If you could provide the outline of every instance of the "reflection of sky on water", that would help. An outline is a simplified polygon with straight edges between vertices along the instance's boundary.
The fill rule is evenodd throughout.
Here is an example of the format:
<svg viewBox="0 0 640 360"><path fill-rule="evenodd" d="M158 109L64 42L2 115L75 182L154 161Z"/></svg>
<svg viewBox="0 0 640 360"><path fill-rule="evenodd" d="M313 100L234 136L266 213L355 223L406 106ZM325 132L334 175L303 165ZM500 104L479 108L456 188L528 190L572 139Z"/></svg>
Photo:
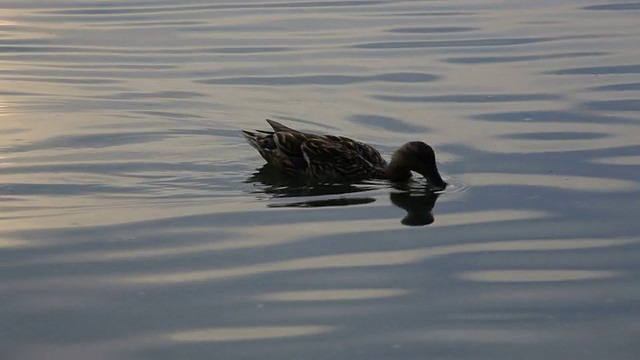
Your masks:
<svg viewBox="0 0 640 360"><path fill-rule="evenodd" d="M550 7L536 2L458 4L408 1L182 3L88 3L7 1L0 24L2 90L0 94L0 250L4 359L263 358L402 359L443 358L496 359L524 358L634 359L638 353L637 334L638 182L638 38L636 4L563 2ZM426 140L436 148L442 171L454 186L438 196L420 190L420 181L405 189L379 182L318 188L255 177L262 160L239 136L239 128L262 128L267 116L309 131L349 135L373 144L388 156L398 145L411 140Z"/></svg>

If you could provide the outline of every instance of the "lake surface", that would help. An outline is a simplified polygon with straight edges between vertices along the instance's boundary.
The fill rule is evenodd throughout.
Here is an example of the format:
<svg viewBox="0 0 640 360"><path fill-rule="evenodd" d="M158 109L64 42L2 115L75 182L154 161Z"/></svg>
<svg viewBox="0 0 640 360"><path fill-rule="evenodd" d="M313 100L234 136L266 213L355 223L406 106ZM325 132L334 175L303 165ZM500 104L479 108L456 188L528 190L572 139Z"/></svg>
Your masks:
<svg viewBox="0 0 640 360"><path fill-rule="evenodd" d="M348 1L58 0L44 1L2 0L0 24L0 359L41 359L639 359L640 348L640 3L631 1ZM440 168L451 185L443 194L428 193L420 179L401 187L379 182L348 186L310 187L286 182L261 168L263 160L241 137L239 129L265 128L268 117L303 130L346 135L374 144L387 157L404 142L424 139L436 149Z"/></svg>

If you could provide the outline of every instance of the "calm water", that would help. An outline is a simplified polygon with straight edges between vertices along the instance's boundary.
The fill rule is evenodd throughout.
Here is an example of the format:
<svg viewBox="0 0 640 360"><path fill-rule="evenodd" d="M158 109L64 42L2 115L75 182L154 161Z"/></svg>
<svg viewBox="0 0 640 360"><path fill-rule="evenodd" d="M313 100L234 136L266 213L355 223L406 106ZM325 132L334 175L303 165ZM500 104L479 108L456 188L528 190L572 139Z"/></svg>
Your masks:
<svg viewBox="0 0 640 360"><path fill-rule="evenodd" d="M0 358L7 359L638 359L640 355L640 99L640 3L631 1L350 1L58 0L44 1L2 0L0 22L0 300ZM238 129L264 128L266 116L304 130L347 135L372 143L386 155L408 140L425 140L437 149L441 170L453 186L439 197L425 192L420 181L395 189L384 183L313 188L287 183L260 168L262 159L240 136Z"/></svg>

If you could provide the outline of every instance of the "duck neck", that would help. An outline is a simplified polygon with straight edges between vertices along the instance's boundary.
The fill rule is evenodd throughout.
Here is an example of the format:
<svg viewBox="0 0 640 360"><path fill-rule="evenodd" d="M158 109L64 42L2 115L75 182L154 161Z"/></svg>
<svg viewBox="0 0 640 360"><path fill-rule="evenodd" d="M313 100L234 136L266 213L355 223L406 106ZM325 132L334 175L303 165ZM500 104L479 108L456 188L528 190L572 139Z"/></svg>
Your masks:
<svg viewBox="0 0 640 360"><path fill-rule="evenodd" d="M442 178L438 170L436 165L434 164L433 168L430 169L425 175L429 184L434 188L438 190L443 190L446 188L447 184Z"/></svg>
<svg viewBox="0 0 640 360"><path fill-rule="evenodd" d="M399 160L400 157L394 156L388 166L386 167L385 172L388 179L392 181L403 181L411 178L412 174L409 168L404 161Z"/></svg>

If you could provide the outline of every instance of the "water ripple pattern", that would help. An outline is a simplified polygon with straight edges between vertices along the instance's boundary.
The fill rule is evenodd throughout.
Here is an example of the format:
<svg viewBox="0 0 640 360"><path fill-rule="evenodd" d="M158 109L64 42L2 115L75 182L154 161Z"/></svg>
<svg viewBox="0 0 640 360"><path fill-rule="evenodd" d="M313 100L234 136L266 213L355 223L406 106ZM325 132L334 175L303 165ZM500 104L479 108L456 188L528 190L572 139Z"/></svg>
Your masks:
<svg viewBox="0 0 640 360"><path fill-rule="evenodd" d="M426 359L634 359L638 358L640 212L640 7L637 2L593 0L527 1L256 0L220 1L184 0L52 0L46 1L0 0L0 275L1 359ZM439 167L451 187L441 193L428 192L420 177L405 185L374 181L358 184L315 186L285 179L262 166L262 159L241 137L239 129L264 128L267 117L303 130L349 136L372 144L388 158L405 141L425 140L437 150Z"/></svg>

